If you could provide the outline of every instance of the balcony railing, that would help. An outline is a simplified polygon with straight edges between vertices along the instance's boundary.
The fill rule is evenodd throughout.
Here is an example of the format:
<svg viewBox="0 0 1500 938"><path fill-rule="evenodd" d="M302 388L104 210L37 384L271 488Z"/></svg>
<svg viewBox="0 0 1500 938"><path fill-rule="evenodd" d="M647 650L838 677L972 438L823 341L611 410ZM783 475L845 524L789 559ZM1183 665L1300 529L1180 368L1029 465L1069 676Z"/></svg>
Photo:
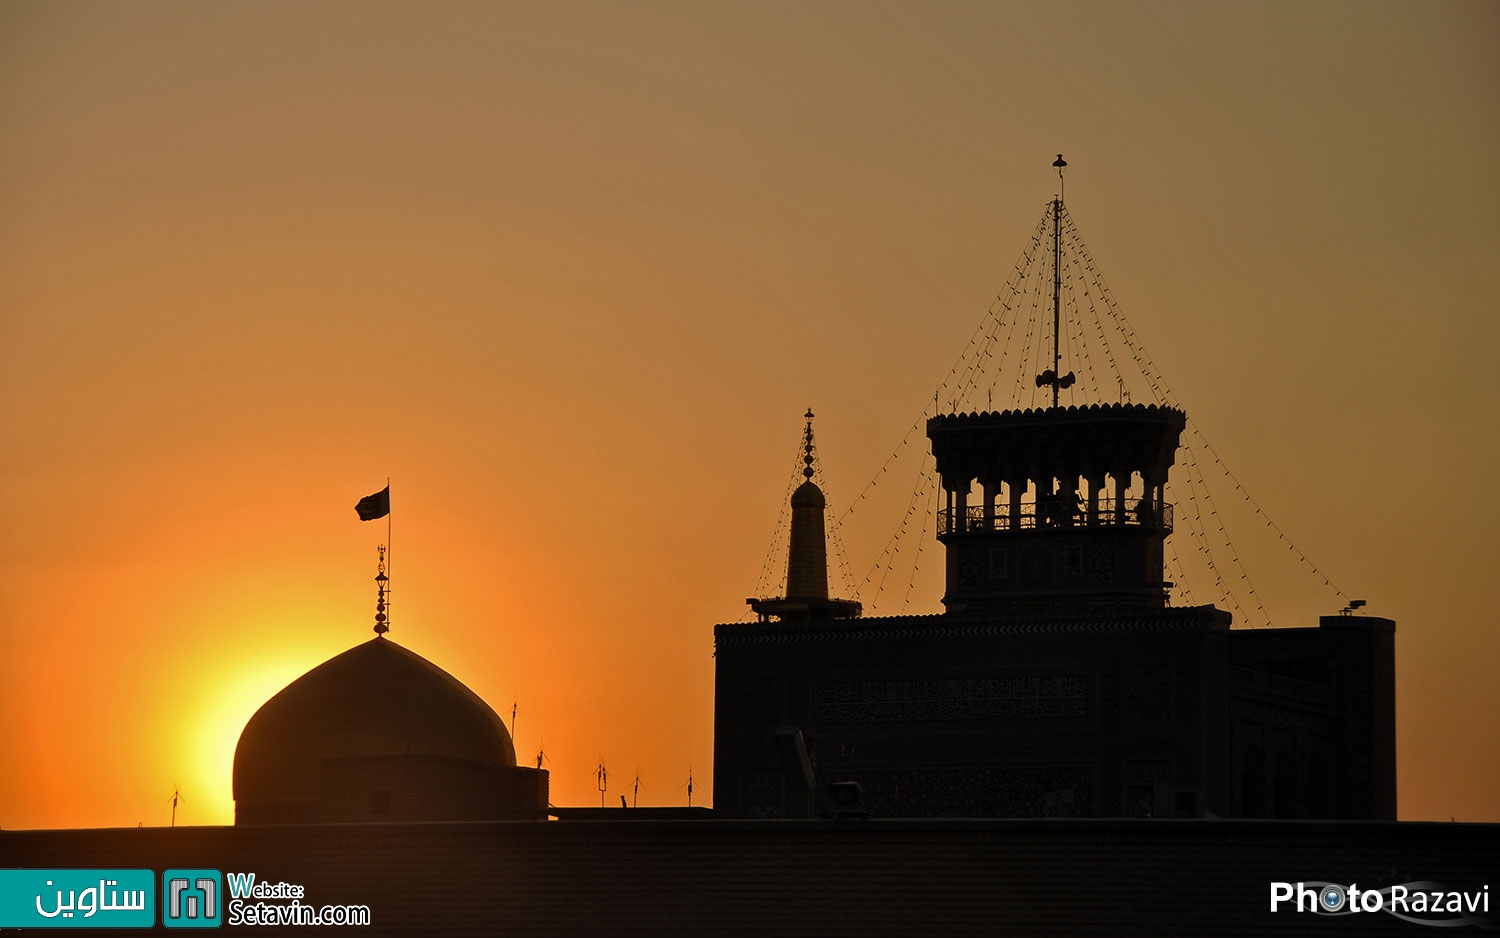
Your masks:
<svg viewBox="0 0 1500 938"><path fill-rule="evenodd" d="M1008 504L996 506L992 516L986 519L984 505L969 506L961 511L940 510L938 514L938 536L999 531L1115 527L1133 527L1169 534L1173 528L1172 505L1150 505L1140 500L1128 501L1122 512L1112 500L1092 511L1086 506L1068 504L1065 500L1021 503L1019 515L1012 514Z"/></svg>

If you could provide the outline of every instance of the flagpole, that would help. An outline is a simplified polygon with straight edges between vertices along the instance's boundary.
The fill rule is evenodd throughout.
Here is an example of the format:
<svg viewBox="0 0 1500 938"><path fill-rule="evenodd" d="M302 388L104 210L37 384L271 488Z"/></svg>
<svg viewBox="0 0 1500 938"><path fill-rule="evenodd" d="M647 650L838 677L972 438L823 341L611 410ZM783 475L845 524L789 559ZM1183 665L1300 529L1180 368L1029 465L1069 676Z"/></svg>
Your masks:
<svg viewBox="0 0 1500 938"><path fill-rule="evenodd" d="M392 567L391 560L391 538L392 524L389 499L390 491L390 477L387 478L387 516L388 527L386 548L387 548L387 575L389 578ZM387 627L390 623L389 619L390 613L389 609L390 601L388 597L387 604Z"/></svg>

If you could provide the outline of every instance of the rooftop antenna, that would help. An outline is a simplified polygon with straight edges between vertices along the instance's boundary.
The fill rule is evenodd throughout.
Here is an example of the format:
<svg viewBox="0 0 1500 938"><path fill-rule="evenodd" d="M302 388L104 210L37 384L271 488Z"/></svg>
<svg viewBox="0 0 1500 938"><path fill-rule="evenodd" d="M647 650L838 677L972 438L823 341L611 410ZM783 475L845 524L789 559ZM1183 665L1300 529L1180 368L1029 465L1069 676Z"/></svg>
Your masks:
<svg viewBox="0 0 1500 938"><path fill-rule="evenodd" d="M512 700L513 702L510 731L512 740L515 740L515 727L518 704L518 696Z"/></svg>
<svg viewBox="0 0 1500 938"><path fill-rule="evenodd" d="M605 793L607 789L607 771L604 763L601 757L596 769L596 774L597 786L601 796L601 808L605 807Z"/></svg>
<svg viewBox="0 0 1500 938"><path fill-rule="evenodd" d="M631 808L637 807L638 795L641 786L641 782L638 769L633 782L633 792L631 802Z"/></svg>
<svg viewBox="0 0 1500 938"><path fill-rule="evenodd" d="M686 784L687 796L687 806L691 808L692 804L693 785L694 781L693 776L693 771L690 765Z"/></svg>
<svg viewBox="0 0 1500 938"><path fill-rule="evenodd" d="M1053 164L1059 176L1059 193L1052 203L1054 245L1053 258L1054 273L1053 322L1054 342L1052 367L1036 377L1036 387L1050 386L1052 390L1052 408L1058 408L1060 390L1071 387L1075 380L1075 375L1071 371L1065 376L1059 376L1060 360L1060 214L1063 203L1064 170L1067 164L1060 152Z"/></svg>
<svg viewBox="0 0 1500 938"><path fill-rule="evenodd" d="M175 816L178 804L180 800L185 802L185 798L181 796L179 787L174 780L174 790L170 800L172 806L171 819L171 827L175 828Z"/></svg>

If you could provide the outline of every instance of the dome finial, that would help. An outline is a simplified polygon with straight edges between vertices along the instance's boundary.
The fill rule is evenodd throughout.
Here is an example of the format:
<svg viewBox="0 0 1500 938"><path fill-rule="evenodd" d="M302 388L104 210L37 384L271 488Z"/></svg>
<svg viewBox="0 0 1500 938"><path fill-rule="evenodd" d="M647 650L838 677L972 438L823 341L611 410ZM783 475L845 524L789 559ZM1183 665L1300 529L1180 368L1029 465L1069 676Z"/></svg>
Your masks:
<svg viewBox="0 0 1500 938"><path fill-rule="evenodd" d="M378 591L374 630L377 636L383 637L385 633L389 631L387 611L388 606L387 597L387 587L388 579L385 560L386 550L385 545L379 545L378 550L379 559L376 580Z"/></svg>

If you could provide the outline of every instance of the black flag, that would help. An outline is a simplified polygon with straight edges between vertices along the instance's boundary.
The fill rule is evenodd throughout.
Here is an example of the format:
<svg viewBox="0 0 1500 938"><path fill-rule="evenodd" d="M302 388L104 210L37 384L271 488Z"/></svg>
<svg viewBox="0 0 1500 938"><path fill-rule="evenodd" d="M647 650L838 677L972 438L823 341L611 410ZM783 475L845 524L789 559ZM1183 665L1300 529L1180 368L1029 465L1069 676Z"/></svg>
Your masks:
<svg viewBox="0 0 1500 938"><path fill-rule="evenodd" d="M388 485L385 489L361 499L355 507L357 514L362 521L375 520L390 514L390 494Z"/></svg>

